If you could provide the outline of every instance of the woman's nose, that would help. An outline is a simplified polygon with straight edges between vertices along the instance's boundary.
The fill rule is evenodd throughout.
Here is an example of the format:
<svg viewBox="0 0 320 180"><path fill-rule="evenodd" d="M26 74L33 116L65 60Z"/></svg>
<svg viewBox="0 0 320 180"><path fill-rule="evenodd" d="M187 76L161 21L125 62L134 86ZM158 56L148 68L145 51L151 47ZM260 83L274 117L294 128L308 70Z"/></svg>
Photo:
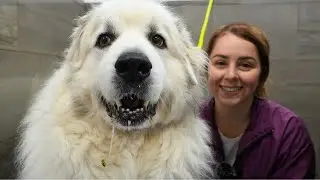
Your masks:
<svg viewBox="0 0 320 180"><path fill-rule="evenodd" d="M234 79L238 77L238 74L236 66L232 65L229 65L229 67L227 69L225 76L226 79Z"/></svg>

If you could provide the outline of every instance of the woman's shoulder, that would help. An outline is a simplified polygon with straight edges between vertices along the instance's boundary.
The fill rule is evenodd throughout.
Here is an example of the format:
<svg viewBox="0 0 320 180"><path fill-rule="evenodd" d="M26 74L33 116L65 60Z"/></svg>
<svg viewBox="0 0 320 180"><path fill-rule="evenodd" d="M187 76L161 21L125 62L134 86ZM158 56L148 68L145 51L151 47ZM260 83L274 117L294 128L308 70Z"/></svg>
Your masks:
<svg viewBox="0 0 320 180"><path fill-rule="evenodd" d="M283 131L290 132L293 130L301 130L306 131L304 120L296 113L292 110L277 102L273 100L258 98L257 99L256 107L254 113L256 118L263 119L263 120L268 122L273 127L274 131L279 133L281 134L285 132Z"/></svg>
<svg viewBox="0 0 320 180"><path fill-rule="evenodd" d="M213 112L213 98L211 97L206 99L205 99L201 101L199 109L199 112L200 116L202 119L210 121L211 118L212 120Z"/></svg>
<svg viewBox="0 0 320 180"><path fill-rule="evenodd" d="M268 114L269 115L275 120L280 120L285 122L291 119L292 118L296 118L301 119L299 115L297 115L294 111L287 107L273 100L261 98L257 98L257 102L256 104L257 106L256 111L259 111L261 114L266 115Z"/></svg>
<svg viewBox="0 0 320 180"><path fill-rule="evenodd" d="M311 179L314 177L315 165L315 154L314 145L303 119L298 115L288 108L278 103L271 100L259 99L257 104L262 110L260 114L260 118L264 115L268 116L269 121L273 128L272 138L273 143L272 147L276 149L277 155L275 155L274 168L276 171L272 173L274 177L291 177L295 176L301 178L306 177Z"/></svg>

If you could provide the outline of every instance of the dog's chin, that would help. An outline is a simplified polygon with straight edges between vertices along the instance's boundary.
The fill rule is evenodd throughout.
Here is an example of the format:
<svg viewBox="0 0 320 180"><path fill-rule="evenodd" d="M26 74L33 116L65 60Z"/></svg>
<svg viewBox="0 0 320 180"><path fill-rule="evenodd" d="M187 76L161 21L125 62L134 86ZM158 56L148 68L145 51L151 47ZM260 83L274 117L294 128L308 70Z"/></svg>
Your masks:
<svg viewBox="0 0 320 180"><path fill-rule="evenodd" d="M148 101L139 98L134 94L130 94L125 96L124 96L117 102L110 102L106 100L104 96L100 95L100 100L101 104L107 113L112 119L112 123L117 127L128 130L147 128L144 124L147 124L144 122L151 120L154 115L156 114L156 110L158 103L151 103Z"/></svg>

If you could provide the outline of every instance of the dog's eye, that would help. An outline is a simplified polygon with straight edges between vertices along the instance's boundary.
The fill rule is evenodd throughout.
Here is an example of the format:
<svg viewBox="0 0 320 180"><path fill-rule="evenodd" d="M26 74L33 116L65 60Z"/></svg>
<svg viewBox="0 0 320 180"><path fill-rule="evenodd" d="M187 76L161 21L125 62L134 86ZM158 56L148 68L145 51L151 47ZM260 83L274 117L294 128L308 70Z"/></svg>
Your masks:
<svg viewBox="0 0 320 180"><path fill-rule="evenodd" d="M158 47L158 48L162 49L166 48L166 44L165 40L161 35L157 34L154 34L150 35L150 40L154 46Z"/></svg>
<svg viewBox="0 0 320 180"><path fill-rule="evenodd" d="M111 45L115 38L114 39L114 35L106 33L102 34L100 34L95 45L95 46L100 48L104 48L110 45Z"/></svg>

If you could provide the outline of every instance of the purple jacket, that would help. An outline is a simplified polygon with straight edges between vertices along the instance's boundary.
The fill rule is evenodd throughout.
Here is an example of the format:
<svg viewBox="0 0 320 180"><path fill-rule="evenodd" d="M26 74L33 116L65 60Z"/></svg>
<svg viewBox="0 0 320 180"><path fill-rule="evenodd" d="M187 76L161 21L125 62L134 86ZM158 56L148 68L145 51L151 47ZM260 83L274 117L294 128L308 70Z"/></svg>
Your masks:
<svg viewBox="0 0 320 180"><path fill-rule="evenodd" d="M274 102L265 99L255 98L255 99L252 105L251 121L240 141L239 147L234 167L237 174L240 178L248 178L252 179L263 178L275 178L302 179L307 178L311 179L315 178L315 154L314 147L307 130L301 118L288 109ZM201 116L211 125L213 134L213 143L212 147L216 147L214 153L224 157L223 152L223 147L221 139L214 122L213 108L214 104L214 100L213 98L203 103L200 109Z"/></svg>

